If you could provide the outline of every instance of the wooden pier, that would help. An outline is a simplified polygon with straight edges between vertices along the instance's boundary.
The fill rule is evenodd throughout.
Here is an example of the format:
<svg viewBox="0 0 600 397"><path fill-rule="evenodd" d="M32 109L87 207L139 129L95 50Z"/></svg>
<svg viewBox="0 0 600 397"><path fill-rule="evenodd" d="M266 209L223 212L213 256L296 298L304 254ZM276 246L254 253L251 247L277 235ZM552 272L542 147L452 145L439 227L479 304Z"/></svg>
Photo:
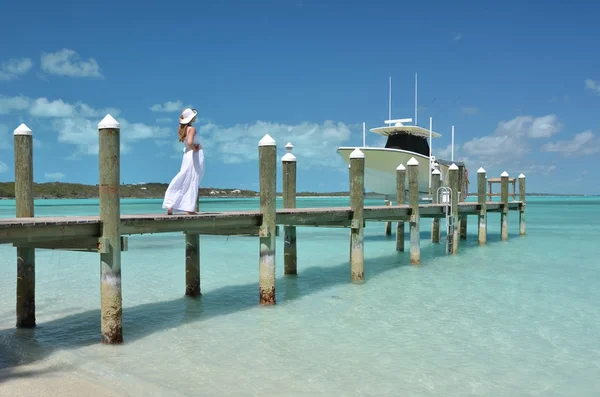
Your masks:
<svg viewBox="0 0 600 397"><path fill-rule="evenodd" d="M433 200L431 204L419 203L418 180L418 162L414 159L397 166L397 202L379 206L364 206L364 155L358 148L350 155L350 203L349 207L296 208L296 158L291 152L291 144L286 145L288 152L282 157L283 209L276 209L276 142L267 134L258 142L260 189L260 206L258 211L206 212L195 215L162 214L120 215L120 124L108 114L99 124L99 180L100 216L35 217L33 202L33 151L31 130L22 124L14 132L16 218L0 219L0 244L13 244L17 249L17 284L16 327L35 327L35 249L52 249L100 253L101 291L101 342L108 344L122 343L121 252L128 249L127 236L139 234L181 232L185 235L185 296L200 297L200 235L258 235L260 254L258 260L259 285L258 298L261 305L275 305L276 276L275 253L279 225L284 226L284 274L289 277L298 274L296 227L344 227L350 229L350 252L349 279L353 282L364 282L364 228L367 222L396 222L396 251L404 252L405 224L409 223L410 261L415 266L421 264L420 241L420 218L432 218L431 242L441 242L441 220L446 219L446 253L458 253L459 231L463 239L467 237L461 226L469 215L478 216L478 244L486 244L488 213L499 213L502 240L508 239L508 211L519 211L519 234L525 234L525 175L519 175L519 201L508 201L509 176L504 172L501 177L501 200L496 202L487 201L486 172L482 167L478 171L478 202L464 202L458 166L452 165L449 170L449 186L442 186L438 169L432 172Z"/></svg>

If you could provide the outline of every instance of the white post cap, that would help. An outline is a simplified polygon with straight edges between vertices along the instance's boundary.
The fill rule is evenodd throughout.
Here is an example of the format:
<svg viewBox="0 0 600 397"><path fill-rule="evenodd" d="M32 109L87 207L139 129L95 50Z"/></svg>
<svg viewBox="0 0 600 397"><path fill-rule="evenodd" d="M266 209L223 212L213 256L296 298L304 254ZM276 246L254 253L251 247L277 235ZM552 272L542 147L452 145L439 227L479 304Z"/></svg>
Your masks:
<svg viewBox="0 0 600 397"><path fill-rule="evenodd" d="M480 167L477 172L478 173L486 173L486 170L482 167Z"/></svg>
<svg viewBox="0 0 600 397"><path fill-rule="evenodd" d="M505 170L501 175L501 177L509 177L509 175Z"/></svg>
<svg viewBox="0 0 600 397"><path fill-rule="evenodd" d="M395 169L398 171L405 171L406 169L404 165L402 164L401 164Z"/></svg>
<svg viewBox="0 0 600 397"><path fill-rule="evenodd" d="M522 172L518 177L519 178L525 178L525 176Z"/></svg>
<svg viewBox="0 0 600 397"><path fill-rule="evenodd" d="M411 157L411 158L407 163L408 166L418 166L419 164L418 160L417 160L413 157Z"/></svg>
<svg viewBox="0 0 600 397"><path fill-rule="evenodd" d="M441 173L439 169L434 169L432 172L433 175L440 175Z"/></svg>
<svg viewBox="0 0 600 397"><path fill-rule="evenodd" d="M116 129L120 128L120 124L109 114L107 114L98 125L98 129Z"/></svg>
<svg viewBox="0 0 600 397"><path fill-rule="evenodd" d="M14 135L32 135L32 131L23 123L21 125L14 130Z"/></svg>
<svg viewBox="0 0 600 397"><path fill-rule="evenodd" d="M282 157L282 161L285 162L295 162L296 160L296 156L293 154L289 152Z"/></svg>
<svg viewBox="0 0 600 397"><path fill-rule="evenodd" d="M452 163L452 164L449 168L449 170L456 171L458 170L458 166L454 163Z"/></svg>
<svg viewBox="0 0 600 397"><path fill-rule="evenodd" d="M356 148L350 155L350 159L354 159L365 158L365 156L363 152L360 149Z"/></svg>
<svg viewBox="0 0 600 397"><path fill-rule="evenodd" d="M265 134L263 138L259 141L259 146L276 146L276 142L269 134Z"/></svg>
<svg viewBox="0 0 600 397"><path fill-rule="evenodd" d="M285 150L286 148L287 152L291 153L293 148L295 147L289 142L285 145Z"/></svg>

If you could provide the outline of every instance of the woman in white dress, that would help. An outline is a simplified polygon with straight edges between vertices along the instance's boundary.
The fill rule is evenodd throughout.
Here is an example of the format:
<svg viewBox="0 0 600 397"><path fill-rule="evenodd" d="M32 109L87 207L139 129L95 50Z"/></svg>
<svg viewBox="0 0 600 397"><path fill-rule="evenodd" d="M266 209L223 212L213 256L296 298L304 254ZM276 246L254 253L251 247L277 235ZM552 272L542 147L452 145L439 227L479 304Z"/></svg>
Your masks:
<svg viewBox="0 0 600 397"><path fill-rule="evenodd" d="M173 210L178 211L184 211L189 214L195 214L198 195L199 185L204 175L204 156L202 146L198 141L195 127L191 125L196 119L197 111L194 109L185 108L180 117L178 133L179 141L184 143L182 164L179 172L171 181L166 191L162 207L166 209L169 215L173 215Z"/></svg>

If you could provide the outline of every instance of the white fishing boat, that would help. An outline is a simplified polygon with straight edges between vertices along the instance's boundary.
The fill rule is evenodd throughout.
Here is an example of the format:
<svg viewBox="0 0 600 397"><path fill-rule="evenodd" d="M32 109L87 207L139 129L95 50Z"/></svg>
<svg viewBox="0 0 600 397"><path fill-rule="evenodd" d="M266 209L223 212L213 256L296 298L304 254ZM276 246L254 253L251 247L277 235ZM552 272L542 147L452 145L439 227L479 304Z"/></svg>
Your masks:
<svg viewBox="0 0 600 397"><path fill-rule="evenodd" d="M373 147L367 146L363 122L363 145L358 147L365 154L365 175L364 184L367 191L395 197L396 193L396 169L402 163L405 167L411 158L415 158L419 163L419 190L427 199L431 199L431 173L435 167L440 170L442 180L447 183L447 174L449 166L453 163L460 167L464 167L463 162L453 161L454 127L452 127L452 159L448 160L436 158L432 153L432 139L442 136L432 130L432 118L430 118L430 126L429 130L416 125L417 113L417 106L416 81L415 85L415 122L412 126L405 123L412 123L412 118L398 119L391 119L391 78L390 81L390 118L384 121L385 126L374 128L369 131L388 138L384 147ZM356 147L345 146L337 148L337 152L348 165L350 155ZM465 186L462 190L469 188Z"/></svg>

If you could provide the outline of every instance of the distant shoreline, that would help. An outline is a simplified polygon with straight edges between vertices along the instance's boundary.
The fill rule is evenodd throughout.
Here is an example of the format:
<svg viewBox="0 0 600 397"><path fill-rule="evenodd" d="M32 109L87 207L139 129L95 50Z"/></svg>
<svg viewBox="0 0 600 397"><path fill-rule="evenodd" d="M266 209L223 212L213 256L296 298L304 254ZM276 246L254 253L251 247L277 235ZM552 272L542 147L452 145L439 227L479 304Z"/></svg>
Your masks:
<svg viewBox="0 0 600 397"><path fill-rule="evenodd" d="M98 185L91 185L57 182L50 182L46 183L34 183L34 199L98 199ZM148 183L144 184L121 184L120 193L121 198L144 199L162 199L168 186L166 183ZM259 196L259 192L251 190L227 188L200 187L199 192L199 198L254 198ZM297 192L296 197L318 197L325 198L348 197L349 192L312 192ZM0 200L15 199L14 182L0 182ZM541 196L578 197L598 197L599 195L571 194L541 193L527 193L528 197ZM385 195L371 192L366 192L366 198L385 198ZM477 192L471 192L469 196L475 196ZM277 192L277 197L281 196L282 192Z"/></svg>

